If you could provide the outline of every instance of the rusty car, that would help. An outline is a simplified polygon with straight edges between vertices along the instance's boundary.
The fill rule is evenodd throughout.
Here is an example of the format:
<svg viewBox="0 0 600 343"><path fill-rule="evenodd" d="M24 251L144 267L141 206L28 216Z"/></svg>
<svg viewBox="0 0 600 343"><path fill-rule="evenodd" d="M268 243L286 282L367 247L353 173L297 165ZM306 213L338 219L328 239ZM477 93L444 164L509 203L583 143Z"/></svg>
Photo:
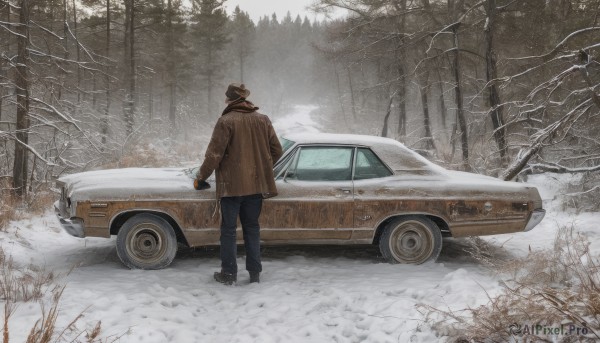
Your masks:
<svg viewBox="0 0 600 343"><path fill-rule="evenodd" d="M265 200L260 220L262 244L370 244L378 246L384 258L389 262L416 264L436 260L442 247L442 237L458 237L490 235L532 230L545 215L538 189L528 184L504 181L484 175L448 170L433 163L393 139L361 135L320 133L290 135L281 138L285 153L273 168L279 195ZM220 216L213 179L207 180L214 186L204 192L193 189L194 168L126 168L85 172L64 176L56 182L62 194L54 206L62 227L75 237L116 237L117 255L128 268L159 269L168 266L174 259L179 245L191 247L218 245ZM241 231L238 227L238 238L241 242Z"/></svg>

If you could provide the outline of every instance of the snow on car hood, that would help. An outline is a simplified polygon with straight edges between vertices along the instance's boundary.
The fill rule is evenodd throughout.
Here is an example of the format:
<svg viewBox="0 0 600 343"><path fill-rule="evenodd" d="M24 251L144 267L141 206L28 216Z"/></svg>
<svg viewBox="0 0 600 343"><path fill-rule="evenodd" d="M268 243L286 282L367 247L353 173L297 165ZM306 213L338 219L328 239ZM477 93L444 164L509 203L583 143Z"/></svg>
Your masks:
<svg viewBox="0 0 600 343"><path fill-rule="evenodd" d="M214 198L214 192L208 191L197 192L193 187L193 177L190 169L176 168L126 168L122 169L111 169L78 173L61 177L58 181L64 183L67 188L67 195L74 201L101 199L121 199L164 198Z"/></svg>

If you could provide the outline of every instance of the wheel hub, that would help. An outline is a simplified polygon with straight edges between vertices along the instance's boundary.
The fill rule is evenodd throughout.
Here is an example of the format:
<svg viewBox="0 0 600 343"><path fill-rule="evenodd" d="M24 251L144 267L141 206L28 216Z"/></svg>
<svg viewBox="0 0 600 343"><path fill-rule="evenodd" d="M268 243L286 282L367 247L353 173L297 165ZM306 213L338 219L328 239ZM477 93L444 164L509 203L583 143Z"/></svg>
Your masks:
<svg viewBox="0 0 600 343"><path fill-rule="evenodd" d="M161 258L165 251L164 243L164 239L161 234L161 231L151 226L141 226L131 231L129 235L127 248L131 256L141 262L147 263Z"/></svg>
<svg viewBox="0 0 600 343"><path fill-rule="evenodd" d="M433 246L431 242L432 238L428 230L422 223L414 221L403 223L397 227L395 229L390 240L390 249L396 261L403 263L422 263L430 256Z"/></svg>
<svg viewBox="0 0 600 343"><path fill-rule="evenodd" d="M136 249L142 253L151 255L156 249L158 245L159 241L157 237L148 232L144 232L139 234L136 238Z"/></svg>

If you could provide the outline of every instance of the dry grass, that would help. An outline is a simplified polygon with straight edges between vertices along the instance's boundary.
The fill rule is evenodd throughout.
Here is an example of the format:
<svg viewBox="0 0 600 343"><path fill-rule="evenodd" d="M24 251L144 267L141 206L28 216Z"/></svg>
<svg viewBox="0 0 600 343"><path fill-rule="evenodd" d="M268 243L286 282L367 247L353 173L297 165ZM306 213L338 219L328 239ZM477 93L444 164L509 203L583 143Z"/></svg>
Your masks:
<svg viewBox="0 0 600 343"><path fill-rule="evenodd" d="M115 162L106 166L108 168L119 168L142 167L166 167L170 165L172 157L169 154L156 148L149 144L139 144L123 153Z"/></svg>
<svg viewBox="0 0 600 343"><path fill-rule="evenodd" d="M179 160L190 161L198 161L198 163L202 162L201 158L205 152L208 142L203 140L197 139L193 139L190 141L185 143L179 143L174 146L173 150L176 156L179 156Z"/></svg>
<svg viewBox="0 0 600 343"><path fill-rule="evenodd" d="M10 191L10 180L6 179L0 179L0 231L5 231L10 221L17 219L17 210L16 210L18 202L16 198Z"/></svg>
<svg viewBox="0 0 600 343"><path fill-rule="evenodd" d="M3 251L0 247L0 293L3 299L9 299L13 302L27 302L39 300L43 295L45 291L54 280L54 274L34 266L30 266L23 268L16 267L12 259L5 256Z"/></svg>
<svg viewBox="0 0 600 343"><path fill-rule="evenodd" d="M102 165L101 169L120 168L149 167L170 167L178 165L181 160L185 160L191 152L191 148L183 145L178 145L171 147L158 147L150 143L141 142L136 145L129 148L113 160Z"/></svg>
<svg viewBox="0 0 600 343"><path fill-rule="evenodd" d="M121 168L148 167L175 167L191 161L200 163L207 143L199 139L191 139L183 143L167 143L155 142L147 140L138 142L134 145L129 147L120 154L110 161L101 165L100 169Z"/></svg>
<svg viewBox="0 0 600 343"><path fill-rule="evenodd" d="M38 215L42 214L52 207L52 205L57 198L57 195L48 186L44 186L35 193L31 194L26 201L26 209L28 213Z"/></svg>
<svg viewBox="0 0 600 343"><path fill-rule="evenodd" d="M575 232L573 228L562 228L556 236L554 248L545 251L531 252L527 257L496 262L481 249L484 254L480 256L482 262L502 277L502 291L496 296L488 296L488 304L459 311L444 310L426 305L419 305L420 310L426 315L426 322L441 335L450 337L451 341L472 342L538 341L547 342L595 342L600 340L600 264L598 258L589 251L589 241L583 236ZM543 331L543 328L563 328L564 332L553 335ZM563 334L572 328L585 329L587 334ZM541 327L539 331L530 329L532 325Z"/></svg>
<svg viewBox="0 0 600 343"><path fill-rule="evenodd" d="M0 247L0 294L4 303L3 339L3 343L10 343L10 338L9 321L20 303L40 300L46 292L54 279L53 274L36 268L18 268L10 257L6 256Z"/></svg>
<svg viewBox="0 0 600 343"><path fill-rule="evenodd" d="M0 293L4 307L4 315L2 325L2 343L11 343L10 320L19 305L29 302L39 302L41 307L41 317L33 326L28 335L26 343L60 343L64 342L83 343L115 342L122 336L101 338L101 325L99 321L91 329L79 329L77 324L83 316L83 312L76 316L62 331L56 324L60 314L59 307L60 301L64 293L65 286L56 284L55 274L33 266L24 267L18 267L11 258L6 256L0 246ZM47 303L51 303L48 310Z"/></svg>
<svg viewBox="0 0 600 343"><path fill-rule="evenodd" d="M27 197L22 199L14 195L7 191L0 191L2 197L0 200L0 231L6 232L8 225L11 221L22 219L23 216L27 214L32 215L38 215L42 214L52 207L53 202L56 200L56 196L49 188L45 188L35 193L29 194Z"/></svg>
<svg viewBox="0 0 600 343"><path fill-rule="evenodd" d="M17 212L16 208L17 206L17 202L14 196L5 193L0 191L1 195L0 204L0 231L5 231L10 221L17 219Z"/></svg>

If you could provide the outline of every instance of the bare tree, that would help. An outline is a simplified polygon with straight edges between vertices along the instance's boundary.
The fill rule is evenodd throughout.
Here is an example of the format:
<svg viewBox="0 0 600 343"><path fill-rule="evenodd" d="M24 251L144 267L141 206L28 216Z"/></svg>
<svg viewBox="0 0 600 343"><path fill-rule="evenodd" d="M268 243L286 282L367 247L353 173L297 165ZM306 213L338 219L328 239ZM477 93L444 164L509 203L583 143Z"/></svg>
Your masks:
<svg viewBox="0 0 600 343"><path fill-rule="evenodd" d="M528 129L533 131L527 142L523 142L517 156L500 177L506 180L514 179L529 163L528 171L590 172L600 170L600 145L595 137L598 133L595 125L599 125L600 105L600 80L599 63L593 58L592 51L596 51L600 45L597 37L600 27L589 27L574 31L561 40L551 51L546 54L513 59L514 62L526 62L522 71L508 78L510 84L526 78L539 78L541 66L554 71L548 76L542 75L543 80L531 90L523 100L514 103L518 106L518 111L507 121L507 126L521 126L525 123ZM570 140L578 143L577 154L569 153L558 160L573 166L563 165L559 162L547 162L540 158L539 153L544 149L567 144ZM541 160L537 163L531 164L531 160L537 158ZM535 126L530 123L538 123L542 126Z"/></svg>
<svg viewBox="0 0 600 343"><path fill-rule="evenodd" d="M101 121L101 126L102 146L106 145L109 132L109 120L110 116L111 96L111 89L110 66L109 61L111 54L111 4L110 0L106 0L106 29L105 31L106 35L105 48L104 52L107 59L104 71L105 100L104 116Z"/></svg>
<svg viewBox="0 0 600 343"><path fill-rule="evenodd" d="M489 103L490 111L490 115L494 129L493 136L498 146L501 158L502 164L506 164L507 154L506 131L503 115L503 108L501 105L501 101L497 84L497 57L494 48L494 36L499 15L506 7L499 8L497 4L496 0L486 0L484 7L486 14L486 22L484 27L485 45L486 73L486 78L487 84L486 91Z"/></svg>
<svg viewBox="0 0 600 343"><path fill-rule="evenodd" d="M175 67L174 44L175 36L174 38L173 21L173 10L172 0L168 0L167 5L167 15L166 19L167 23L167 34L166 36L168 49L167 58L168 81L169 97L169 121L172 134L175 132L176 124L176 96L177 74Z"/></svg>
<svg viewBox="0 0 600 343"><path fill-rule="evenodd" d="M66 165L74 165L70 159L76 155L67 152L72 148L83 148L86 144L91 148L90 152L96 148L95 137L82 125L82 121L74 119L71 114L80 112L81 105L82 79L82 71L99 72L95 54L83 47L68 22L63 22L61 35L52 29L53 11L58 10L63 11L68 2L62 2L58 9L50 2L36 3L26 0L17 1L1 1L0 6L9 6L19 17L8 16L6 21L0 21L0 28L7 40L16 43L17 50L14 58L3 55L3 64L9 68L12 79L3 79L2 89L13 88L15 92L2 97L14 112L2 117L9 129L1 135L14 147L11 156L6 155L7 161L12 162L12 189L16 195L23 196L34 190L33 185L39 171L42 177L47 178L51 177L50 168L59 164ZM77 59L71 59L69 51L75 51L81 49ZM68 38L69 45L64 46L65 34ZM67 75L77 76L72 81Z"/></svg>
<svg viewBox="0 0 600 343"><path fill-rule="evenodd" d="M15 78L15 82L17 105L17 113L15 137L14 164L13 171L13 187L16 194L21 196L26 192L27 186L28 160L28 148L30 121L29 115L30 99L29 60L30 32L29 33L30 21L30 8L31 4L29 0L20 0L19 7L19 24L17 27L17 53Z"/></svg>
<svg viewBox="0 0 600 343"><path fill-rule="evenodd" d="M126 92L125 99L123 102L123 111L126 128L126 132L128 136L133 133L135 106L136 81L137 75L136 70L135 47L135 0L125 0L125 28L124 51L125 79L124 77Z"/></svg>

